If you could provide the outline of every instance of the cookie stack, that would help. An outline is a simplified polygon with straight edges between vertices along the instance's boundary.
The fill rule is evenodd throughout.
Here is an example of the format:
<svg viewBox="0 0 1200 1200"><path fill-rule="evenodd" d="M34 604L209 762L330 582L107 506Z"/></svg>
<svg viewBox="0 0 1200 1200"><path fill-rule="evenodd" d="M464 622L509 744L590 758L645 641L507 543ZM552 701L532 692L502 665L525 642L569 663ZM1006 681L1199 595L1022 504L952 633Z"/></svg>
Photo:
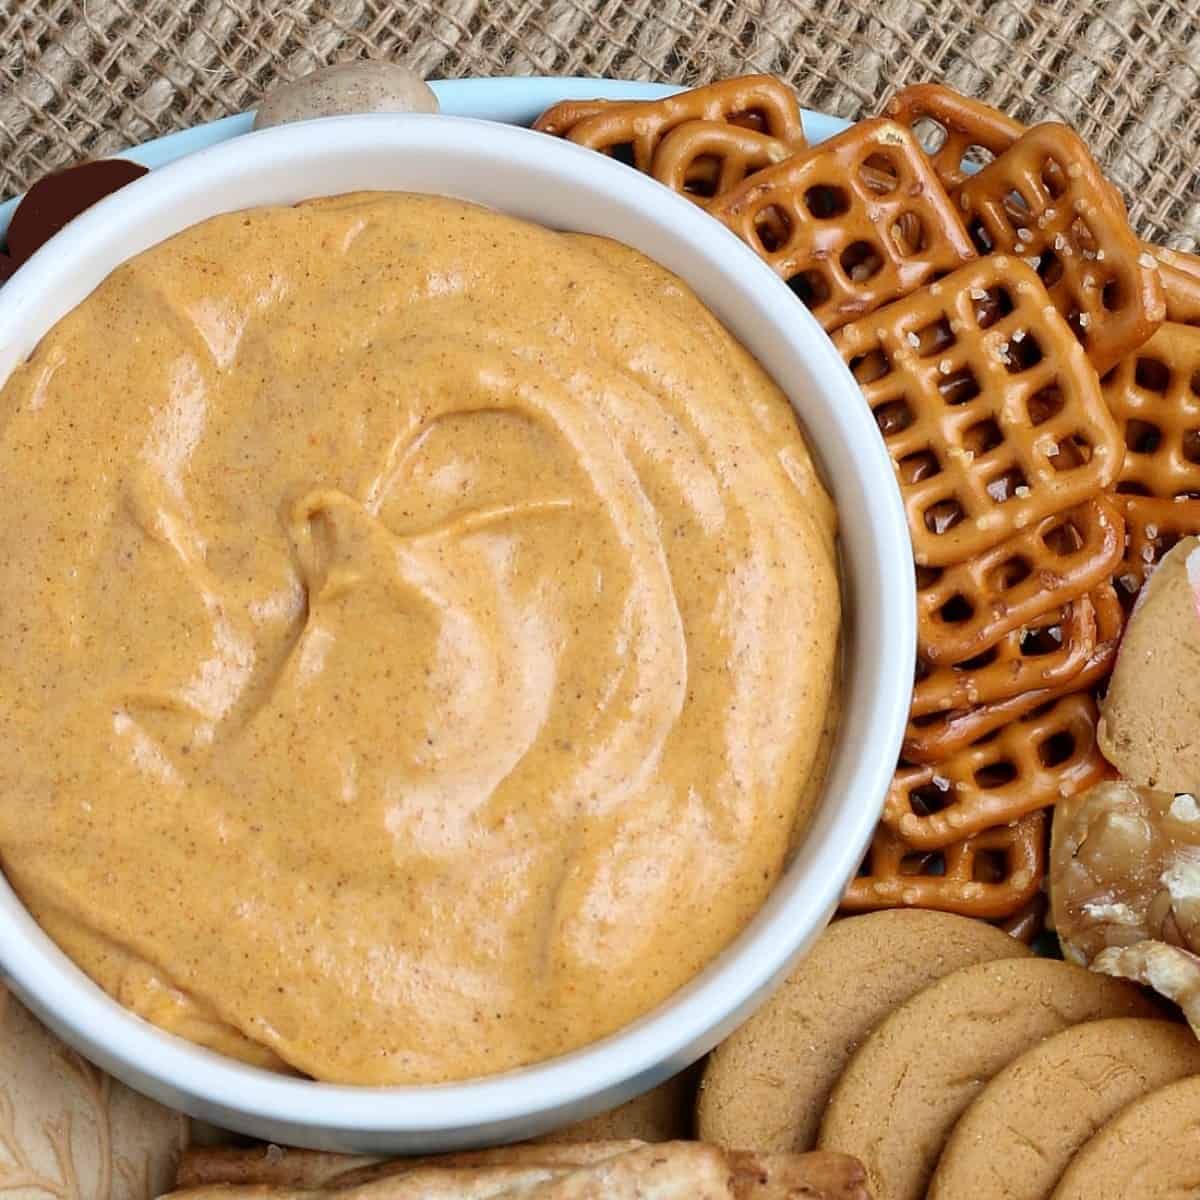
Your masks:
<svg viewBox="0 0 1200 1200"><path fill-rule="evenodd" d="M537 127L624 160L702 205L743 239L782 277L833 337L877 419L907 511L918 576L918 662L907 737L877 836L842 905L848 911L918 906L994 919L1010 918L1037 902L1045 872L1048 807L1102 779L1109 770L1096 744L1096 694L1111 670L1127 610L1150 569L1177 538L1200 528L1200 260L1142 244L1130 228L1123 201L1074 131L1058 123L1027 128L999 111L935 85L912 86L893 97L884 112L815 147L806 147L794 98L777 80L755 75L649 103L572 102L549 109Z"/></svg>
<svg viewBox="0 0 1200 1200"><path fill-rule="evenodd" d="M863 1161L876 1200L960 1200L1124 1197L1194 1166L1194 1155L1180 1154L1181 1167L1161 1160L1157 1139L1173 1122L1194 1132L1185 1107L1168 1116L1169 1104L1194 1104L1200 1083L1200 1046L1186 1026L1170 1021L1136 988L1068 964L1034 957L1020 943L984 923L946 914L895 910L836 921L772 1001L712 1054L703 1077L697 1110L699 1136L713 1142L775 1152L812 1149L853 1154ZM1153 1162L1154 1175L1136 1173Z"/></svg>

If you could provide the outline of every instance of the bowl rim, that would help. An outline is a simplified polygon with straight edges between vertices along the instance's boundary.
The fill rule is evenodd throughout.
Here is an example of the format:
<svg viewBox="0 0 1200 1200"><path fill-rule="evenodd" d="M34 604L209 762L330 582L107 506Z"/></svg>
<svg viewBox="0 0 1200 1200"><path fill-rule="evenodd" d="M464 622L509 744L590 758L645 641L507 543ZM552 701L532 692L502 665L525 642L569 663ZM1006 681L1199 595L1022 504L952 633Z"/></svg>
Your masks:
<svg viewBox="0 0 1200 1200"><path fill-rule="evenodd" d="M318 1141L344 1133L394 1134L484 1131L549 1113L584 1112L637 1079L645 1087L698 1057L735 1024L820 932L864 854L889 783L907 715L915 647L915 583L906 519L885 446L856 385L825 333L782 282L746 245L692 203L600 154L524 129L463 117L359 115L279 126L212 146L147 175L82 214L24 264L0 293L0 386L45 331L121 262L203 216L268 202L256 197L270 193L279 202L358 189L323 183L322 166L371 158L388 165L403 155L466 157L475 171L514 169L591 197L611 209L600 223L617 238L624 224L643 225L670 244L676 259L687 249L697 256L695 272L736 281L728 303L782 337L798 369L820 381L803 425L819 459L818 441L842 444L848 469L838 508L866 540L844 561L859 593L853 634L856 654L876 655L880 686L858 700L863 712L844 714L827 793L839 768L847 779L842 802L823 796L806 837L760 914L702 973L648 1015L602 1039L562 1056L493 1076L434 1085L365 1087L300 1080L251 1067L165 1033L129 1012L93 984L42 931L0 875L0 973L39 1015L108 1070L159 1099L199 1114L234 1114L251 1130L274 1122L318 1132ZM312 181L289 198L277 180L300 176ZM850 724L871 731L870 746L842 737ZM672 256L646 251L670 268ZM730 323L711 295L705 302ZM226 185L218 199L213 179Z"/></svg>

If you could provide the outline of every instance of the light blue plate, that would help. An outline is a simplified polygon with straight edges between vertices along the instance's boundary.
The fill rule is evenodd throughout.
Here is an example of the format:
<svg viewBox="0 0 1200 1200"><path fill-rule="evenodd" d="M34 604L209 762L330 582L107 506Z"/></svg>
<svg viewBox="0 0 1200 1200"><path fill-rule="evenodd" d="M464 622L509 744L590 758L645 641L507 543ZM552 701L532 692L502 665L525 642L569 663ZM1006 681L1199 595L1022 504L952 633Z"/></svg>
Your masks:
<svg viewBox="0 0 1200 1200"><path fill-rule="evenodd" d="M431 81L443 113L493 120L506 123L528 125L548 106L567 98L654 99L681 90L669 85L572 77L505 77ZM253 110L172 134L120 153L119 157L135 161L152 169L219 142L234 138L250 130L254 115ZM818 142L846 128L849 123L841 119L803 110L805 132L810 142ZM0 238L3 238L20 196L0 204Z"/></svg>

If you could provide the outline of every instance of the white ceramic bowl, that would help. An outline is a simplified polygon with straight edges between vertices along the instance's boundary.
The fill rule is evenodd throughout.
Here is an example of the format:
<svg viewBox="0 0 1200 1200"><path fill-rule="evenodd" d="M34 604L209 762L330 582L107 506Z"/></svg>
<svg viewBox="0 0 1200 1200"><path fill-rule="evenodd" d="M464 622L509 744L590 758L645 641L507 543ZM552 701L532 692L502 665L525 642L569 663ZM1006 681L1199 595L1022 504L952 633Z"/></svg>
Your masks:
<svg viewBox="0 0 1200 1200"><path fill-rule="evenodd" d="M430 1151L527 1137L619 1103L696 1060L750 1013L822 929L860 859L877 818L899 746L910 696L915 640L914 586L908 533L888 457L860 393L821 329L779 279L744 245L694 205L603 156L528 130L450 117L357 116L281 127L229 141L156 171L85 213L37 253L0 292L0 382L29 354L43 335L122 261L184 228L220 212L360 189L390 189L451 194L551 226L608 235L642 251L682 277L755 356L792 399L839 505L848 622L845 712L824 796L796 858L755 921L710 967L662 1006L630 1027L574 1053L500 1076L450 1085L370 1089L295 1080L248 1067L165 1034L110 1000L55 947L0 879L0 968L13 989L56 1031L107 1070L151 1096L214 1123L277 1142L359 1152Z"/></svg>

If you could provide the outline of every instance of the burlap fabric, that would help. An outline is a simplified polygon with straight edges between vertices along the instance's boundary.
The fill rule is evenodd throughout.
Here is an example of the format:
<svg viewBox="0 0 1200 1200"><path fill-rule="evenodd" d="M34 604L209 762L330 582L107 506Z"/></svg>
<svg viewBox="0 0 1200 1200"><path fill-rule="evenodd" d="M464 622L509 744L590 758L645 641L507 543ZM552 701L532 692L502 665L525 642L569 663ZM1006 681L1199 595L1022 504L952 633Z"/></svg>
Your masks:
<svg viewBox="0 0 1200 1200"><path fill-rule="evenodd" d="M1078 127L1128 197L1138 231L1179 248L1194 248L1200 233L1200 0L744 0L263 0L0 0L0 196L16 193L47 169L244 109L275 83L333 61L373 55L403 61L427 77L514 74L578 74L694 83L750 70L778 73L795 85L805 106L853 118L875 111L894 87L934 78L984 98L1027 121L1054 116Z"/></svg>

